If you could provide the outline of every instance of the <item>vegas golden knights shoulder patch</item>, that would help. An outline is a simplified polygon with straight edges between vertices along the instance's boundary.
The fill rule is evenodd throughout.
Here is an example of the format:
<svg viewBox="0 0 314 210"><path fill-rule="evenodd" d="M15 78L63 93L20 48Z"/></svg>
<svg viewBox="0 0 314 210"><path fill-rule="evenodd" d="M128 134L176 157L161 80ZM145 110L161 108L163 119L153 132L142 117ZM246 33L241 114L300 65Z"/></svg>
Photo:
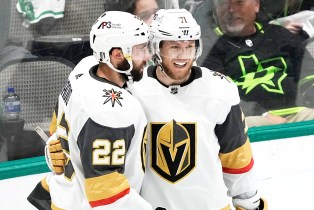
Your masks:
<svg viewBox="0 0 314 210"><path fill-rule="evenodd" d="M195 168L196 162L196 123L179 123L174 120L170 122L158 123L150 122L151 130L151 136L152 144L151 149L152 149L151 153L152 167L155 172L164 179L171 183L174 183L182 179L187 175Z"/></svg>

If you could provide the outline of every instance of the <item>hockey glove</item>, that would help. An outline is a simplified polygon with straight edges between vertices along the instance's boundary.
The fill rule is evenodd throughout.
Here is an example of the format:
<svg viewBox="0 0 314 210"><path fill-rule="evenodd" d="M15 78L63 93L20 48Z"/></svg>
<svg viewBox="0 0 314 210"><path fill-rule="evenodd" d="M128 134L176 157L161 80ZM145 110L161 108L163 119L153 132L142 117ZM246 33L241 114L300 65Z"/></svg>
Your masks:
<svg viewBox="0 0 314 210"><path fill-rule="evenodd" d="M63 152L60 140L52 140L48 142L45 149L46 157L46 161L48 158L48 165L51 170L58 174L60 174L64 172L64 167L66 163L67 158Z"/></svg>
<svg viewBox="0 0 314 210"><path fill-rule="evenodd" d="M242 194L238 196L234 197L232 201L234 206L236 207L236 210L268 210L268 205L265 199L260 197L258 193L255 193L255 195L251 197L246 196L246 194Z"/></svg>

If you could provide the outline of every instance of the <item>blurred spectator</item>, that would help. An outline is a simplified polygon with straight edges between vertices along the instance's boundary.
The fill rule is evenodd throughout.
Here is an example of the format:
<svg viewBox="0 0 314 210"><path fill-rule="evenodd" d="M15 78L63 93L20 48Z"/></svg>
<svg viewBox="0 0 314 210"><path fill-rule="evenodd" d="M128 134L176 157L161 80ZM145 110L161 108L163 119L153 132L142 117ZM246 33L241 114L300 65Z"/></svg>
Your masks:
<svg viewBox="0 0 314 210"><path fill-rule="evenodd" d="M275 24L277 24L283 26L292 32L292 33L297 34L303 35L305 38L312 37L314 36L314 11L304 10L306 11L301 11L295 14L285 17L280 18L270 21L270 23Z"/></svg>
<svg viewBox="0 0 314 210"><path fill-rule="evenodd" d="M126 11L139 17L145 22L148 24L150 24L152 20L153 16L153 15L159 8L156 0L135 0L134 2Z"/></svg>
<svg viewBox="0 0 314 210"><path fill-rule="evenodd" d="M313 10L314 8L314 1L312 0L265 0L261 0L261 8L258 15L258 19L261 21L265 21L267 22L275 19L292 15L305 10Z"/></svg>
<svg viewBox="0 0 314 210"><path fill-rule="evenodd" d="M314 110L302 107L296 107L297 89L304 51L303 40L300 36L296 36L283 27L276 25L255 23L256 15L260 9L259 0L245 0L241 1L231 0L215 0L215 10L222 35L215 44L202 65L208 68L225 74L231 78L238 86L243 111L247 118L247 125L252 126L267 125L308 120L314 119ZM271 112L271 111L280 109L280 111Z"/></svg>
<svg viewBox="0 0 314 210"><path fill-rule="evenodd" d="M0 50L4 48L7 44L8 40L9 24L9 19L10 13L11 1L4 0L0 0L1 5L0 10L0 29L1 27L0 34Z"/></svg>
<svg viewBox="0 0 314 210"><path fill-rule="evenodd" d="M308 11L310 10L314 10L314 0L275 0L277 1L269 0L261 0L261 9L258 15L258 20L262 22L269 22L273 24L278 24L286 28L295 34L299 34L303 36L308 35L302 30L304 23L308 18L314 14L314 11ZM299 12L307 10L307 16Z"/></svg>

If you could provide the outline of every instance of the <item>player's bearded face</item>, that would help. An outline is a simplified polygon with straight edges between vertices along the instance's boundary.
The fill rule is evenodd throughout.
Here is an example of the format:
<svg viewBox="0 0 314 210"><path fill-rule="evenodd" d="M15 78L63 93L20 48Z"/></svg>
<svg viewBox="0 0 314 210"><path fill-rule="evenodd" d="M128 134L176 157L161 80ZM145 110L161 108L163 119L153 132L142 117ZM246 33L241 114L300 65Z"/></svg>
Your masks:
<svg viewBox="0 0 314 210"><path fill-rule="evenodd" d="M140 81L142 79L143 75L143 71L145 64L146 66L146 61L136 62L132 61L133 69L132 67L131 74L133 78L133 81ZM128 62L127 59L124 59L121 63L117 65L117 68L123 70L127 70L131 67L130 66Z"/></svg>
<svg viewBox="0 0 314 210"><path fill-rule="evenodd" d="M190 73L191 68L194 61L196 49L195 42L194 40L190 41L163 41L162 46L160 49L160 55L162 59L162 65L165 72L171 79L176 80L181 80L188 77Z"/></svg>
<svg viewBox="0 0 314 210"><path fill-rule="evenodd" d="M133 61L133 69L131 71L131 75L133 76L133 80L136 81L140 81L142 79L143 75L144 66L146 65L146 61L142 61L141 63L137 63Z"/></svg>
<svg viewBox="0 0 314 210"><path fill-rule="evenodd" d="M131 71L131 75L133 76L133 80L135 81L139 81L142 77L144 68L147 62L151 57L151 55L148 48L148 43L144 43L142 44L141 44L133 46L132 51L132 60L133 68Z"/></svg>

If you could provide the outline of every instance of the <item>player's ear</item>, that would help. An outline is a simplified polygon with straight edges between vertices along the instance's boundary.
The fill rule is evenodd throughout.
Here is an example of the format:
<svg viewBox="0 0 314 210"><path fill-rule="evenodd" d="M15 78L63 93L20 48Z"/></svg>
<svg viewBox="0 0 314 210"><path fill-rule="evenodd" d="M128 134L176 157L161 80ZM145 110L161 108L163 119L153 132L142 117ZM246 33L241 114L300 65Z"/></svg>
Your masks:
<svg viewBox="0 0 314 210"><path fill-rule="evenodd" d="M119 60L124 60L124 58L122 50L120 48L116 48L112 50L111 55L114 59Z"/></svg>

